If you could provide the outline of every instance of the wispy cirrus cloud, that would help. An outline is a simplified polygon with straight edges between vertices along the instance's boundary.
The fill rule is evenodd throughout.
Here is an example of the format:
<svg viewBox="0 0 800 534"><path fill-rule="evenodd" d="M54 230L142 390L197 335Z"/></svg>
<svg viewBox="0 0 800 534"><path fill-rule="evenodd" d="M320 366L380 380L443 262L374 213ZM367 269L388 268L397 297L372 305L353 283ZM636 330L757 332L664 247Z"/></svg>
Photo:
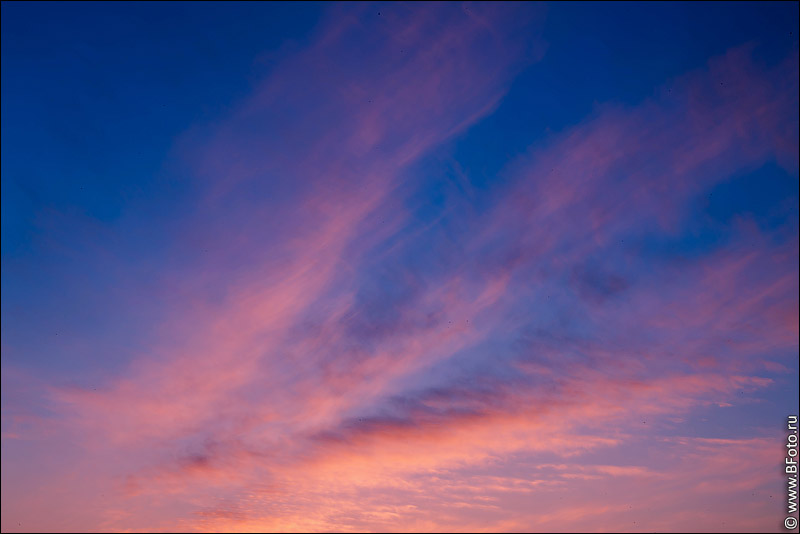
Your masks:
<svg viewBox="0 0 800 534"><path fill-rule="evenodd" d="M337 5L314 42L276 65L269 77L222 121L196 128L179 141L176 153L195 182L168 231L175 244L161 283L173 296L164 322L123 376L110 376L96 388L47 386L52 416L28 430L13 423L3 447L44 438L35 428L65 437L74 469L47 465L39 475L52 481L48 494L60 504L49 518L37 518L27 492L8 498L30 521L48 530L56 525L121 530L310 531L333 530L421 530L425 531L719 529L719 511L742 529L768 529L778 507L769 470L780 454L773 436L699 437L679 422L711 407L740 404L773 386L797 350L797 229L769 229L743 217L725 228L724 238L674 254L684 236L705 229L694 202L734 175L774 162L797 174L797 54L768 69L752 59L748 48L736 49L660 89L653 97L635 106L600 106L593 116L539 144L507 166L504 190L489 191L488 208L478 209L465 196L447 197L441 217L420 230L406 194L422 158L494 110L517 72L543 53L534 28L542 16L536 6ZM94 503L67 521L68 509L81 500ZM83 477L73 493L63 495L79 471Z"/></svg>

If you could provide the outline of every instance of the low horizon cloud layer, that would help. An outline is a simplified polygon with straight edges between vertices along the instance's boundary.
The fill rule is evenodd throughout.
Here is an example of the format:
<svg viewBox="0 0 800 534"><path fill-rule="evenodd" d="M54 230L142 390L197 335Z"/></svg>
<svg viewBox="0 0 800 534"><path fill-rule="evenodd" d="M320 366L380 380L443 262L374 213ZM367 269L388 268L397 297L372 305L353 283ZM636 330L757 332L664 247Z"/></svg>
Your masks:
<svg viewBox="0 0 800 534"><path fill-rule="evenodd" d="M24 260L3 255L2 531L780 531L785 513L785 419L797 406L798 304L798 50L764 62L753 43L740 43L677 76L666 77L636 102L597 102L589 115L532 140L504 160L489 179L463 169L453 148L502 107L516 79L547 57L547 8L536 4L341 4L330 5L309 38L272 55L268 75L216 118L196 122L175 140L161 170L164 179L133 196L114 221L42 210L37 223L50 240L44 288L68 285L54 309L85 324L73 329L16 306L13 281L35 276ZM14 335L24 320L38 328L54 364L38 360L25 337Z"/></svg>

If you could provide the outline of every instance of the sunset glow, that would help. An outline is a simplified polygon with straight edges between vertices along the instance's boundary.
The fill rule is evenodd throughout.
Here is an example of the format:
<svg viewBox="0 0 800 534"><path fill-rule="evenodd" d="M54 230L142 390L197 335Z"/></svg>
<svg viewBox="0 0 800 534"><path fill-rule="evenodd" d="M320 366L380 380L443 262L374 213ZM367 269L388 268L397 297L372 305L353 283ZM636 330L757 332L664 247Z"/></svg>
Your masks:
<svg viewBox="0 0 800 534"><path fill-rule="evenodd" d="M798 3L675 3L52 3L2 2L2 531L191 531L786 532L786 418L798 410Z"/></svg>

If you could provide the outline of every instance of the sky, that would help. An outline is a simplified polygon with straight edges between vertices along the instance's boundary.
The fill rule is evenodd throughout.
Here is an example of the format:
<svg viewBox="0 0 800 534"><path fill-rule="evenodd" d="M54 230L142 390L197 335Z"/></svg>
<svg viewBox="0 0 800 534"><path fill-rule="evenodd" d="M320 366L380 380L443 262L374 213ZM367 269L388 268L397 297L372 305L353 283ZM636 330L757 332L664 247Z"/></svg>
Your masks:
<svg viewBox="0 0 800 534"><path fill-rule="evenodd" d="M67 531L782 532L786 513L786 417L798 412L798 2L508 3L2 2L2 531Z"/></svg>

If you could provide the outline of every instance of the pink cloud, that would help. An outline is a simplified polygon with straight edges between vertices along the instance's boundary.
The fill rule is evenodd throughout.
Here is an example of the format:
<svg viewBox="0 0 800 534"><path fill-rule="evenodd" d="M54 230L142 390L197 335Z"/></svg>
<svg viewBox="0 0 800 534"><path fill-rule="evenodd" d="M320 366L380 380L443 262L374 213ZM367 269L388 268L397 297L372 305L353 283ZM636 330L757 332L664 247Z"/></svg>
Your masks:
<svg viewBox="0 0 800 534"><path fill-rule="evenodd" d="M63 465L41 467L34 490L7 497L3 497L32 528L228 531L416 530L726 530L724 520L747 530L769 529L778 503L765 497L775 484L771 470L782 452L774 436L718 440L675 436L662 430L705 407L737 404L740 393L756 394L774 383L760 371L785 365L762 354L797 349L797 277L787 258L797 255L797 240L780 246L746 223L736 230L734 243L687 264L659 264L643 276L659 277L659 283L637 285L635 278L584 266L590 258L642 232L679 233L686 201L735 172L774 159L791 166L796 132L783 112L792 103L784 90L796 83L797 57L768 71L758 68L744 50L734 50L673 84L673 90L636 107L608 107L509 166L512 185L503 203L455 237L475 262L463 265L442 257L442 269L423 282L406 272L410 295L380 306L391 313L384 323L363 311L358 275L374 266L374 248L403 230L409 215L398 190L412 163L495 109L521 61L539 50L534 39L520 46L505 33L519 30L514 7L467 6L463 12L432 4L367 25L361 6L339 6L338 23L325 26L312 46L276 66L272 75L223 121L185 136L177 149L195 175L199 203L175 229L177 246L164 286L178 295L165 323L124 375L109 377L98 389L49 387L58 417L27 431L14 413L3 445L57 435L67 442ZM470 369L469 351L490 352L490 368ZM419 375L444 365L443 383L427 384ZM612 462L633 448L658 451L650 456ZM413 239L399 240L384 257L406 250ZM48 517L36 516L45 499L56 503ZM364 51L351 45L353 36L375 44ZM495 347L511 338L520 339L511 351ZM199 244L215 251L207 258L192 250ZM638 252L633 246L625 259L635 266ZM619 295L625 306L609 305Z"/></svg>

